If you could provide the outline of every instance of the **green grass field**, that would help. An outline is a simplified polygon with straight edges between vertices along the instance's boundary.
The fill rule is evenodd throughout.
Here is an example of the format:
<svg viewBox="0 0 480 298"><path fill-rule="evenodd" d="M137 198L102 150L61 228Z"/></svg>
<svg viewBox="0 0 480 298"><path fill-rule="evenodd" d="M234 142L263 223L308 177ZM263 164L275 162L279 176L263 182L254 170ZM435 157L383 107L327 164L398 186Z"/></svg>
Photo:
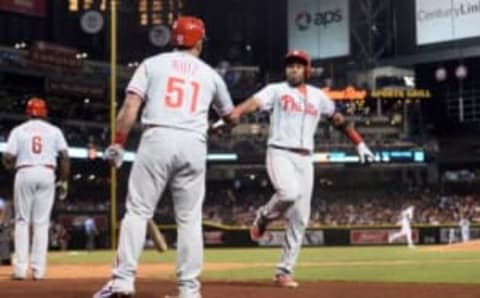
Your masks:
<svg viewBox="0 0 480 298"><path fill-rule="evenodd" d="M411 250L404 247L346 247L344 248L305 248L302 252L295 275L297 279L307 281L357 281L390 282L439 283L480 283L480 252L432 252L419 248ZM246 281L259 280L267 280L271 278L274 266L279 256L280 249L207 249L205 253L205 263L240 264L243 268L203 272L203 279ZM84 252L50 253L49 258L49 264L111 264L114 254L110 251L100 251L89 254ZM174 250L162 255L150 250L143 253L141 263L173 263L175 259Z"/></svg>

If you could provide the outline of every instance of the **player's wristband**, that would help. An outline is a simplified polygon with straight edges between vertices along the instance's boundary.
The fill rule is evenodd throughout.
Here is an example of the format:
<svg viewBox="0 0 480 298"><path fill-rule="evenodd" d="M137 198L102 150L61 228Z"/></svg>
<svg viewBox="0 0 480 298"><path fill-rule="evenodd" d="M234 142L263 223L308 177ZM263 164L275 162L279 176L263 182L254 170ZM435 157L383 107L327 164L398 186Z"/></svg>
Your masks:
<svg viewBox="0 0 480 298"><path fill-rule="evenodd" d="M363 142L364 142L363 138L360 135L355 129L351 128L352 129L349 129L345 132L347 137L356 145L358 145Z"/></svg>
<svg viewBox="0 0 480 298"><path fill-rule="evenodd" d="M125 144L127 140L127 135L126 133L116 132L114 138L114 142L112 143L119 145L123 147Z"/></svg>

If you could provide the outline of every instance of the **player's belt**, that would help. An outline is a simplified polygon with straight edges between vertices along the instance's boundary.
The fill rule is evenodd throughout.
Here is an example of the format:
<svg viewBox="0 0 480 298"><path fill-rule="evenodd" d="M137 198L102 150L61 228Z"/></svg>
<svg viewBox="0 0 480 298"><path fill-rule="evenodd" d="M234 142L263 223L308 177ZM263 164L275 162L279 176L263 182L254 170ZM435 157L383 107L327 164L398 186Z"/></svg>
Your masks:
<svg viewBox="0 0 480 298"><path fill-rule="evenodd" d="M143 130L146 130L151 128L155 128L162 127L162 126L154 124L144 124L143 126L142 124Z"/></svg>
<svg viewBox="0 0 480 298"><path fill-rule="evenodd" d="M52 165L47 164L45 165L21 165L17 167L16 166L16 170L18 170L26 168L37 167L44 167L50 169L55 170L55 167Z"/></svg>
<svg viewBox="0 0 480 298"><path fill-rule="evenodd" d="M311 151L307 149L297 148L291 148L274 145L269 145L269 147L276 149L288 151L302 155L311 155Z"/></svg>

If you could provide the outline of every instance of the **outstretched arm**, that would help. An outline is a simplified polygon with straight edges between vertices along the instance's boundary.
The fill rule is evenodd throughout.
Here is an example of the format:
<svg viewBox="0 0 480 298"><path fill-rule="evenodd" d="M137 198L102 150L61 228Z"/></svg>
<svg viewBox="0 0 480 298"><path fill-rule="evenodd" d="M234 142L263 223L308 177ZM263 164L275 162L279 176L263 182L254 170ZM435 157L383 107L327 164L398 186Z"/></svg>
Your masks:
<svg viewBox="0 0 480 298"><path fill-rule="evenodd" d="M244 115L252 113L258 110L258 104L256 98L251 97L235 107L232 112L225 116L224 116L210 127L211 131L215 131L221 129L227 125L231 127L236 125L240 122L240 118Z"/></svg>
<svg viewBox="0 0 480 298"><path fill-rule="evenodd" d="M367 146L361 136L356 130L351 123L349 123L341 113L336 112L329 118L329 122L337 129L346 135L352 142L356 147L361 163L372 162L374 158L373 154Z"/></svg>

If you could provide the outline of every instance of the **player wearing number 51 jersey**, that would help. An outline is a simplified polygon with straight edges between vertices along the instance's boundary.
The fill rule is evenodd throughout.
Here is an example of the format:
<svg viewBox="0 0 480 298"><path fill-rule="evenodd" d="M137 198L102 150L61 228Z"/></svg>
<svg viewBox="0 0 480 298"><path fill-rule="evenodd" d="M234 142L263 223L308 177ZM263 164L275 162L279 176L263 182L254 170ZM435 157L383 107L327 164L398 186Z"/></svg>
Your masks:
<svg viewBox="0 0 480 298"><path fill-rule="evenodd" d="M145 60L139 67L128 85L126 98L117 118L115 141L106 151L106 157L117 167L122 164L123 149L128 133L133 125L140 107L144 105L141 121L145 129L138 150L137 156L130 173L126 206L126 213L122 221L117 255L110 282L93 296L97 298L114 297L131 297L134 293L135 274L146 235L147 220L152 217L157 204L165 188L169 185L172 195L177 226L177 273L179 298L200 298L200 285L198 278L203 263L202 208L205 190L207 114L211 103L225 122L231 123L236 120L229 117L233 105L225 84L219 75L210 67L199 59L205 34L203 22L199 19L191 17L181 17L173 24L172 35L172 42L176 50L170 53L160 54Z"/></svg>
<svg viewBox="0 0 480 298"><path fill-rule="evenodd" d="M57 156L59 160L59 180L57 184L59 191L59 199L65 199L67 192L67 186L70 164L68 157L68 148L63 134L60 129L44 120L47 115L46 103L40 98L31 98L27 104L27 113L30 119L12 130L8 138L6 151L3 157L3 161L6 168L16 170L14 189L15 211L15 234L14 238L16 262L14 268L13 278L21 280L26 278L29 260L28 256L30 251L30 265L32 272L32 277L37 280L44 277L46 269L46 256L48 245L48 232L51 212L54 200L55 186L55 170L57 166ZM32 228L32 240L30 240L30 224Z"/></svg>

